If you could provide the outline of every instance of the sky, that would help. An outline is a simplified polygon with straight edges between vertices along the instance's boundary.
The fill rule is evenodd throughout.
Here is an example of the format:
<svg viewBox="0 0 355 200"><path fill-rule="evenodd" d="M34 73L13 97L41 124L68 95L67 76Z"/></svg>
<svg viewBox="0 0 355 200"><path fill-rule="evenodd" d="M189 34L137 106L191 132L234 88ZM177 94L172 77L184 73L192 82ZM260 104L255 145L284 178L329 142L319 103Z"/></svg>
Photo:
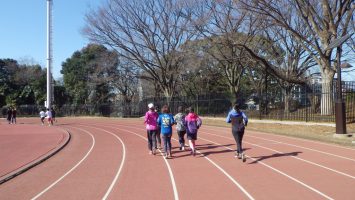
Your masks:
<svg viewBox="0 0 355 200"><path fill-rule="evenodd" d="M11 58L19 61L24 60L33 62L28 64L39 64L44 68L46 65L46 0L0 0L1 9L0 14L0 58ZM105 0L53 0L53 68L52 72L55 79L62 77L60 73L62 63L76 51L81 49L86 46L89 42L81 33L81 29L85 26L85 22L84 18L86 13L104 3ZM342 73L342 80L355 80L355 71L348 73ZM351 63L355 67L355 63Z"/></svg>
<svg viewBox="0 0 355 200"><path fill-rule="evenodd" d="M26 60L35 62L30 64L39 64L44 68L46 65L46 24L47 0L0 0L1 9L0 14L0 58L11 58L17 60ZM81 49L86 46L89 42L81 33L81 29L85 26L85 14L91 10L96 8L104 2L104 0L53 0L53 68L52 72L55 79L63 76L60 73L62 63L76 51Z"/></svg>

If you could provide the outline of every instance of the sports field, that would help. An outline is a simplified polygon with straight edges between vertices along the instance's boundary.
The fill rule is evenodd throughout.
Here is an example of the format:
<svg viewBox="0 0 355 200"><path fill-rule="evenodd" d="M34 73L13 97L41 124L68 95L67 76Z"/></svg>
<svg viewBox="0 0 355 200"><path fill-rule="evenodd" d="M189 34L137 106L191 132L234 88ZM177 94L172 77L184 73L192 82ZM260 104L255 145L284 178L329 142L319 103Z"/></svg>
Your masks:
<svg viewBox="0 0 355 200"><path fill-rule="evenodd" d="M78 118L60 118L54 127L41 126L38 118L17 119L21 124L11 125L1 122L0 143L1 147L0 160L0 176L4 177L11 172L11 168L20 171L26 164L33 163L37 159L47 159L0 185L0 199L161 199L184 199L188 200L205 199L354 199L355 175L355 148L278 135L247 129L243 141L247 159L245 163L234 157L235 142L231 133L230 128L204 125L199 130L197 144L197 156L192 156L189 151L180 151L175 131L172 138L173 158L165 159L160 152L156 155L149 155L148 151L145 127L142 119Z"/></svg>

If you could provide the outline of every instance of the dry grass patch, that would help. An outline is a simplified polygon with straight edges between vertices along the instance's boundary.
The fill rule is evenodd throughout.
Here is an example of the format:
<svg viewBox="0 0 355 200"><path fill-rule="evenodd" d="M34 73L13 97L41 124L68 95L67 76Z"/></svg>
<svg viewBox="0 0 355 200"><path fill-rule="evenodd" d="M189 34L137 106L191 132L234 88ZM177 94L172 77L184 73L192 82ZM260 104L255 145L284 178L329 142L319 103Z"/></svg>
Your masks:
<svg viewBox="0 0 355 200"><path fill-rule="evenodd" d="M274 123L263 123L262 121L258 122L259 121L253 121L248 124L247 130L250 130L275 134L281 135L285 135L293 137L308 139L312 140L338 144L345 146L350 146L355 148L355 136L355 123L351 124L347 124L347 132L353 134L353 137L337 138L333 136L335 132L335 127L320 125L316 125L284 124L276 122ZM203 120L204 124L214 126L230 127L230 124L225 123L224 119L220 118L204 118Z"/></svg>

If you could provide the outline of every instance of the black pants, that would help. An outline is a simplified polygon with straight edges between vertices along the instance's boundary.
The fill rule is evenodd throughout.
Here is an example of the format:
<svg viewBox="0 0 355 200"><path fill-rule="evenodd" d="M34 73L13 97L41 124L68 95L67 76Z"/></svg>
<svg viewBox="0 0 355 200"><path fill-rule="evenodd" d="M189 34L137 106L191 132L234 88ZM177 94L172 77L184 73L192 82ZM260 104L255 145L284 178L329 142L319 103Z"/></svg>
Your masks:
<svg viewBox="0 0 355 200"><path fill-rule="evenodd" d="M177 131L179 139L180 147L183 147L185 145L185 141L184 137L186 133L186 131Z"/></svg>
<svg viewBox="0 0 355 200"><path fill-rule="evenodd" d="M243 129L239 131L235 130L232 130L232 133L237 145L237 152L239 153L243 153L242 145L242 141L244 133L244 129Z"/></svg>
<svg viewBox="0 0 355 200"><path fill-rule="evenodd" d="M148 145L148 149L151 151L156 148L156 132L158 131L154 130L147 130Z"/></svg>

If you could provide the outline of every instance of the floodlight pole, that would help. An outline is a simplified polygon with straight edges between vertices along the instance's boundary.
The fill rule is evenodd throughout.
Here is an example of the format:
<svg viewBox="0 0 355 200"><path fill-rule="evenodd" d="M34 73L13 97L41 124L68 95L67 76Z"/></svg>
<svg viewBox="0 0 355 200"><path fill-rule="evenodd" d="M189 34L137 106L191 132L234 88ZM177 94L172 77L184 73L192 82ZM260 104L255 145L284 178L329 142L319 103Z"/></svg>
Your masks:
<svg viewBox="0 0 355 200"><path fill-rule="evenodd" d="M52 78L51 74L52 62L52 44L51 46L52 38L52 0L47 0L47 64L47 102L46 107L50 109L51 108L52 98Z"/></svg>

